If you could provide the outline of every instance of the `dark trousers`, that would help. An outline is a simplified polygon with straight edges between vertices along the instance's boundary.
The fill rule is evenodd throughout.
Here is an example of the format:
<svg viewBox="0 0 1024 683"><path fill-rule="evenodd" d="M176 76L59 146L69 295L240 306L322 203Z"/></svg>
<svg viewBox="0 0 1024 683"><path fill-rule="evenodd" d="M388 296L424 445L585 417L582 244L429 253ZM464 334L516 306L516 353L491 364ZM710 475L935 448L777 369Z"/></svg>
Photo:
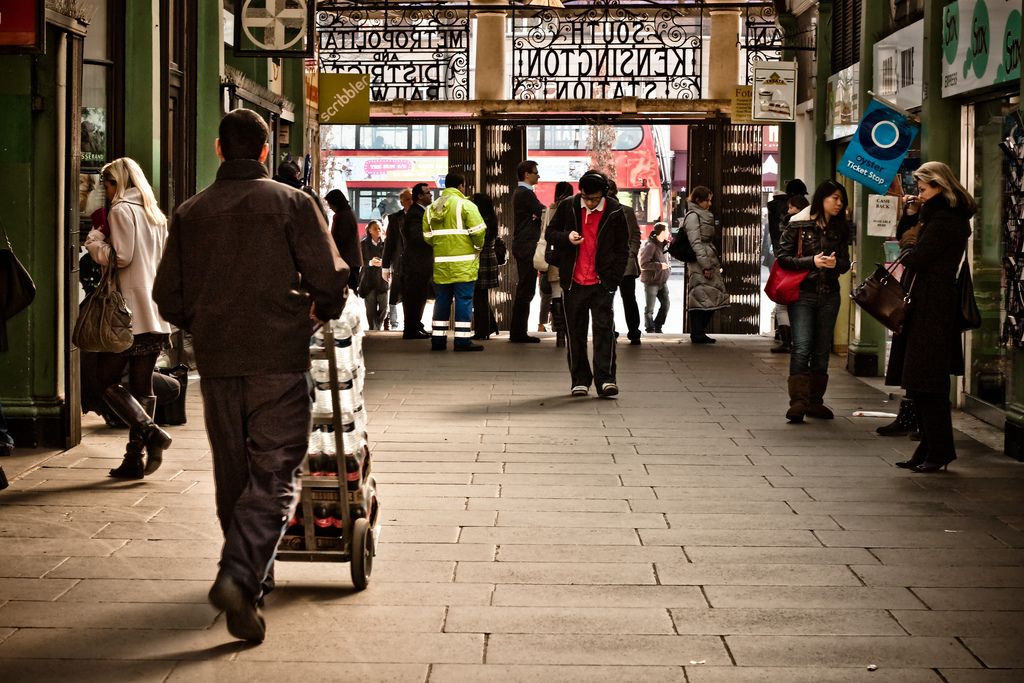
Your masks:
<svg viewBox="0 0 1024 683"><path fill-rule="evenodd" d="M244 377L203 378L201 384L207 433L212 449L218 518L225 537L220 563L221 571L235 578L254 596L258 596L272 573L272 563L295 499L295 478L307 449L311 425L308 374L298 372Z"/></svg>
<svg viewBox="0 0 1024 683"><path fill-rule="evenodd" d="M792 340L791 344L790 375L809 374L827 374L832 346L834 329L840 305L840 298L838 292L820 295L813 292L801 292L798 300L788 306Z"/></svg>
<svg viewBox="0 0 1024 683"><path fill-rule="evenodd" d="M622 278L619 287L619 292L622 300L628 331L626 336L631 340L641 338L640 325L640 313L636 297L635 286L637 278L634 276L626 276Z"/></svg>
<svg viewBox="0 0 1024 683"><path fill-rule="evenodd" d="M497 333L497 324L489 302L489 289L475 288L473 299L473 329L474 335L481 338L485 338L493 333Z"/></svg>
<svg viewBox="0 0 1024 683"><path fill-rule="evenodd" d="M427 293L423 290L410 290L402 292L402 302L404 321L404 325L403 332L410 334L419 331L423 331L424 327L422 322L423 314L427 298Z"/></svg>
<svg viewBox="0 0 1024 683"><path fill-rule="evenodd" d="M707 338L707 331L710 326L715 311L711 310L695 309L690 309L688 312L690 327L690 334L691 340Z"/></svg>
<svg viewBox="0 0 1024 683"><path fill-rule="evenodd" d="M948 394L908 390L906 395L914 401L922 436L920 447L926 455L927 462L942 463L951 462L956 456L951 415L951 408Z"/></svg>
<svg viewBox="0 0 1024 683"><path fill-rule="evenodd" d="M659 285L645 285L645 297L646 301L645 310L645 326L650 331L656 331L660 332L665 322L670 305L670 299L667 283ZM657 315L653 314L656 300L659 304Z"/></svg>
<svg viewBox="0 0 1024 683"><path fill-rule="evenodd" d="M435 285L435 300L432 319L432 348L446 348L447 336L454 301L454 347L471 345L472 329L473 296L476 282L466 282Z"/></svg>
<svg viewBox="0 0 1024 683"><path fill-rule="evenodd" d="M370 291L364 299L368 322L368 325L371 330L378 330L382 329L384 320L387 316L388 310L388 291Z"/></svg>
<svg viewBox="0 0 1024 683"><path fill-rule="evenodd" d="M513 305L509 331L510 339L521 339L527 336L530 305L535 294L538 276L538 272L533 265L533 253L526 257L515 256L515 260L518 278Z"/></svg>
<svg viewBox="0 0 1024 683"><path fill-rule="evenodd" d="M614 294L600 285L585 286L574 283L567 289L563 290L563 303L566 320L567 354L572 386L590 386L592 380L598 387L609 382L615 382L616 368L613 305ZM593 324L593 371L588 360L587 347L587 335L592 317Z"/></svg>

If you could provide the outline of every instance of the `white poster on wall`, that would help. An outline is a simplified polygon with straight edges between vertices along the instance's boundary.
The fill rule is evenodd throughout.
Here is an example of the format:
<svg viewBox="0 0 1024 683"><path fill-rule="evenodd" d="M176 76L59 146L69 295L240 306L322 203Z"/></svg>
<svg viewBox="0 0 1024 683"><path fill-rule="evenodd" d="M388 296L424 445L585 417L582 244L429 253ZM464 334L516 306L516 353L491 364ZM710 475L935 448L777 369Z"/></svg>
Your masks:
<svg viewBox="0 0 1024 683"><path fill-rule="evenodd" d="M898 221L898 197L887 195L868 195L868 207L867 230L868 236L881 237L891 237L895 232Z"/></svg>
<svg viewBox="0 0 1024 683"><path fill-rule="evenodd" d="M900 108L908 110L920 107L923 101L923 63L924 21L920 20L877 41L874 47L874 63L873 88L876 95L896 104Z"/></svg>

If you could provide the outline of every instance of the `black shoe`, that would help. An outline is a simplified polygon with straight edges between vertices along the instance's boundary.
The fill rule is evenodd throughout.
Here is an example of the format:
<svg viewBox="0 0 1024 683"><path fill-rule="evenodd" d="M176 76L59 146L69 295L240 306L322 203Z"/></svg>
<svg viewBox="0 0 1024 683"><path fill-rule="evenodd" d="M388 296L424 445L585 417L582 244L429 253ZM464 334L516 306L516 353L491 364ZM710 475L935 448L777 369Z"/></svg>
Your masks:
<svg viewBox="0 0 1024 683"><path fill-rule="evenodd" d="M133 480L140 480L144 478L144 467L142 453L136 455L130 456L126 454L121 463L117 468L109 470L109 476L113 478Z"/></svg>
<svg viewBox="0 0 1024 683"><path fill-rule="evenodd" d="M919 445L910 459L905 461L896 462L895 466L905 469L913 469L927 461L927 452L923 445Z"/></svg>
<svg viewBox="0 0 1024 683"><path fill-rule="evenodd" d="M415 330L411 331L405 330L402 335L402 339L428 339L432 336L424 330Z"/></svg>
<svg viewBox="0 0 1024 683"><path fill-rule="evenodd" d="M529 336L519 337L510 338L509 341L511 343L538 343L542 340L540 338Z"/></svg>
<svg viewBox="0 0 1024 683"><path fill-rule="evenodd" d="M598 387L597 392L599 397L608 398L618 395L619 390L616 384L612 382L608 382Z"/></svg>
<svg viewBox="0 0 1024 683"><path fill-rule="evenodd" d="M485 347L481 345L477 344L470 343L468 344L456 345L453 350L456 352L472 352L483 351Z"/></svg>
<svg viewBox="0 0 1024 683"><path fill-rule="evenodd" d="M239 639L257 643L263 642L265 635L265 622L259 614L254 599L234 577L220 572L208 595L209 602L216 608L225 611L228 631L233 636Z"/></svg>
<svg viewBox="0 0 1024 683"><path fill-rule="evenodd" d="M661 326L658 326L654 328L654 333L657 334L661 334L663 333L662 328Z"/></svg>
<svg viewBox="0 0 1024 683"><path fill-rule="evenodd" d="M713 344L718 341L706 335L702 336L696 337L691 336L691 343L696 344Z"/></svg>
<svg viewBox="0 0 1024 683"><path fill-rule="evenodd" d="M471 338L472 340L481 341L485 341L490 339L490 334L474 334Z"/></svg>
<svg viewBox="0 0 1024 683"><path fill-rule="evenodd" d="M917 473L933 473L942 470L947 470L950 463L957 459L955 455L943 462L935 462L925 461L910 470Z"/></svg>

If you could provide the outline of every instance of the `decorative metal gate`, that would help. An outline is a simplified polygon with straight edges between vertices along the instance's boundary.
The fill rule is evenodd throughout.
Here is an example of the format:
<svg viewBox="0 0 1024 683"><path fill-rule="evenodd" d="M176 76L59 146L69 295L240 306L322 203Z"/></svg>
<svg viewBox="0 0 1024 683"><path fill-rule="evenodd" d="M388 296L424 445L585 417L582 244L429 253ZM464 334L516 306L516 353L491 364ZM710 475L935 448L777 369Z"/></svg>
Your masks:
<svg viewBox="0 0 1024 683"><path fill-rule="evenodd" d="M762 227L761 202L762 131L760 126L713 122L689 125L689 186L705 185L715 194L712 209L720 223L716 242L722 257L724 281L731 298L731 305L714 318L714 331L733 334L759 334Z"/></svg>

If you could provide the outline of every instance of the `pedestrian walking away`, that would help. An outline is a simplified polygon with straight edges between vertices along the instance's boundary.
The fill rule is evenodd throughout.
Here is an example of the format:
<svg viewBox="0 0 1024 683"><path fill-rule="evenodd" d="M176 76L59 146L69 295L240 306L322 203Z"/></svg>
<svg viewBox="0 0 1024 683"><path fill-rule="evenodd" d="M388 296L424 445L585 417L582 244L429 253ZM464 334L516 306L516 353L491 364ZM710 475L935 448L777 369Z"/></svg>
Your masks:
<svg viewBox="0 0 1024 683"><path fill-rule="evenodd" d="M792 338L788 384L790 404L785 417L792 423L803 422L804 415L821 419L833 419L833 412L823 402L829 379L828 370L833 341L833 333L839 309L839 276L850 269L849 247L850 225L846 215L848 204L845 187L833 180L826 180L817 187L809 207L794 216L780 238L779 265L787 270L808 271L800 285L798 300L788 306Z"/></svg>
<svg viewBox="0 0 1024 683"><path fill-rule="evenodd" d="M571 395L586 396L593 381L600 397L611 398L620 392L617 384L613 312L613 297L624 274L629 253L629 231L622 208L615 199L608 196L609 184L605 174L592 170L585 173L579 180L580 194L559 203L546 235L547 242L554 245L563 291L563 300L566 318L567 356L571 379ZM587 333L592 318L593 329L593 368L587 359Z"/></svg>
<svg viewBox="0 0 1024 683"><path fill-rule="evenodd" d="M478 273L480 253L483 247L487 227L476 206L464 196L465 178L453 170L446 175L445 188L438 199L429 206L425 213L423 227L424 241L433 248L435 297L432 325L431 347L433 351L444 351L447 345L447 335L454 301L454 351L482 351L484 347L472 342L472 306Z"/></svg>
<svg viewBox="0 0 1024 683"><path fill-rule="evenodd" d="M629 230L629 254L624 275L619 285L618 289L622 302L627 328L627 337L631 345L637 345L641 344L640 315L636 295L636 281L640 274L638 256L642 240L640 228L634 209L624 204L620 204ZM618 189L616 183L609 179L609 194L613 197L617 197Z"/></svg>
<svg viewBox="0 0 1024 683"><path fill-rule="evenodd" d="M157 357L165 348L171 329L158 310L151 293L167 238L166 219L142 170L134 160L124 157L111 162L101 169L102 182L111 207L107 217L106 232L96 229L90 230L84 246L96 264L117 268L121 292L132 315L133 345L122 353L99 353L96 360L97 374L105 402L114 413L130 427L128 443L121 464L108 472L112 478L140 479L160 468L164 450L171 445L171 437L153 422L157 403L152 379ZM128 387L121 382L127 365ZM110 259L116 253L116 263Z"/></svg>
<svg viewBox="0 0 1024 683"><path fill-rule="evenodd" d="M296 496L295 477L305 455L311 422L309 342L312 316L322 322L339 316L344 306L349 269L337 253L325 221L307 194L269 179L264 162L269 152L269 130L263 119L252 110L237 109L222 118L216 148L222 161L214 183L178 207L173 216L165 253L154 283L153 296L164 319L191 333L201 382L207 434L212 452L217 514L224 537L219 572L208 597L214 606L226 612L227 631L236 638L256 642L264 640L265 625L256 602L273 588L273 560Z"/></svg>
<svg viewBox="0 0 1024 683"><path fill-rule="evenodd" d="M367 226L366 235L360 242L361 254L364 265L360 277L358 293L364 300L369 329L376 330L381 330L387 314L388 296L388 285L382 275L382 260L384 249L384 243L381 237L381 224L375 220L371 220Z"/></svg>
<svg viewBox="0 0 1024 683"><path fill-rule="evenodd" d="M953 436L949 376L965 373L961 326L956 316L961 308L956 277L971 233L970 220L977 210L977 204L946 164L932 161L924 163L912 174L917 182L918 196L905 198L906 210L900 226L913 226L904 232L900 245L906 249L900 260L906 270L903 278L912 280L913 307L901 334L894 335L886 379L888 383L898 378L913 403L921 433L921 441L910 460L896 463L901 467L920 473L933 473L945 468L957 458Z"/></svg>
<svg viewBox="0 0 1024 683"><path fill-rule="evenodd" d="M358 287L360 269L362 265L362 257L360 252L358 223L354 212L345 194L334 188L325 197L326 202L334 213L331 226L331 235L338 252L350 270L348 283L349 290L356 291Z"/></svg>
<svg viewBox="0 0 1024 683"><path fill-rule="evenodd" d="M639 253L640 278L645 290L645 332L661 334L670 305L668 282L671 272L671 268L666 251L666 243L671 234L668 225L661 221L654 225L650 236ZM658 312L654 312L655 302L658 302Z"/></svg>
<svg viewBox="0 0 1024 683"><path fill-rule="evenodd" d="M540 339L527 334L530 305L536 292L538 276L538 272L533 263L533 258L536 246L541 234L541 219L545 209L533 189L540 177L537 162L527 159L517 166L518 185L513 192L513 233L511 249L516 266L518 280L514 296L509 333L511 343L538 343Z"/></svg>
<svg viewBox="0 0 1024 683"><path fill-rule="evenodd" d="M696 257L696 261L687 264L687 291L686 302L690 326L690 341L695 344L714 344L716 340L707 335L714 312L729 306L729 297L721 272L721 261L714 243L716 231L714 216L710 210L713 198L711 190L703 186L696 186L690 194L687 212L684 217L682 226Z"/></svg>

